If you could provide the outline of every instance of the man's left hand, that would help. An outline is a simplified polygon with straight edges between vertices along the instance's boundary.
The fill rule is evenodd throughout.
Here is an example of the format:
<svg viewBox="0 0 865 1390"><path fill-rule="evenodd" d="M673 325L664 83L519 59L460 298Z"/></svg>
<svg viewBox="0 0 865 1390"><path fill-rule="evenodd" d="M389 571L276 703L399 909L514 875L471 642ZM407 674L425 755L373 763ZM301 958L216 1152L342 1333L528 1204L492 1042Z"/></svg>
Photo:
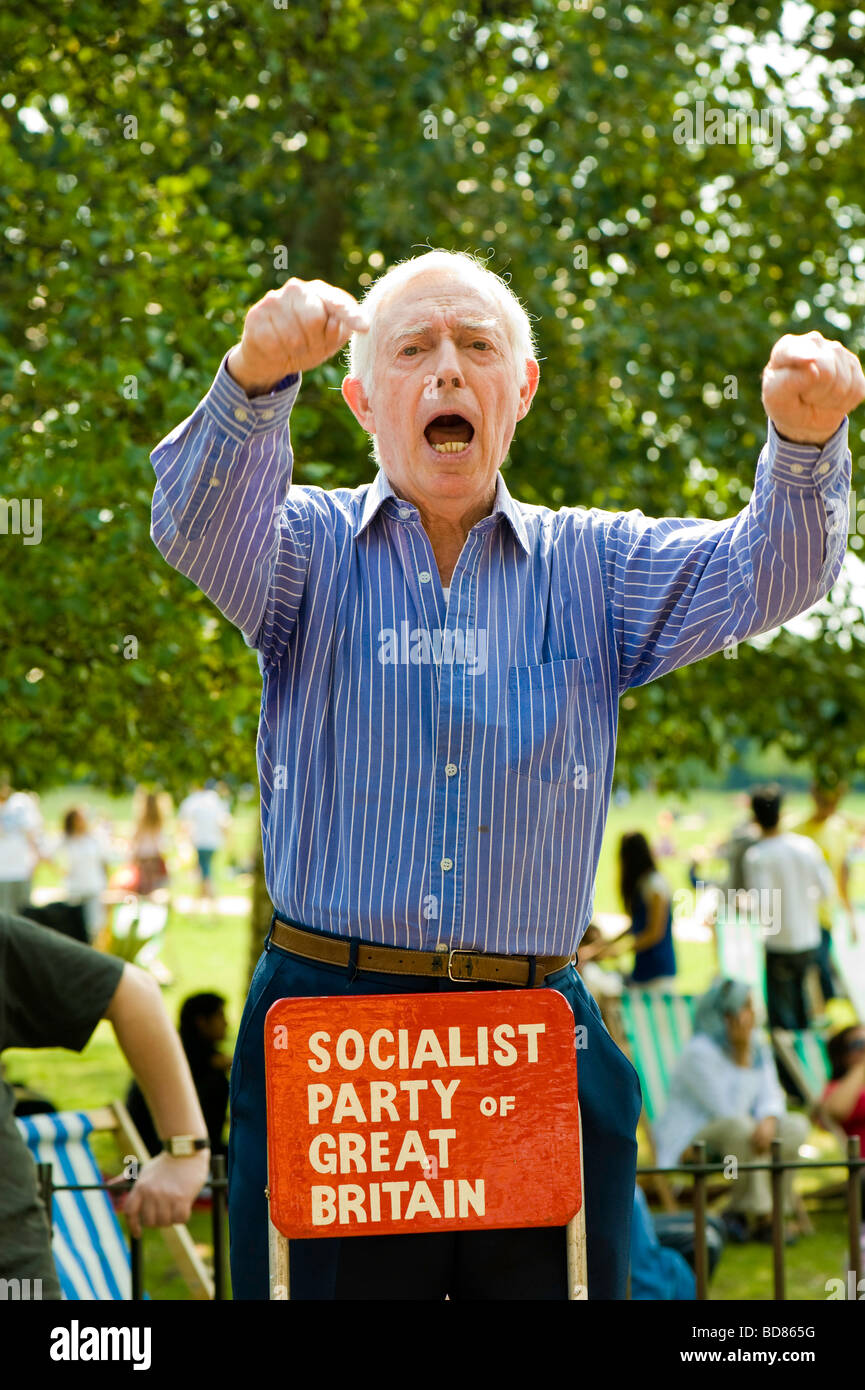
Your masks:
<svg viewBox="0 0 865 1390"><path fill-rule="evenodd" d="M780 435L790 441L821 446L836 432L843 420L865 397L865 376L858 358L838 342L826 339L818 332L814 331L804 335L784 335L774 346L762 379L762 397L765 410Z"/></svg>

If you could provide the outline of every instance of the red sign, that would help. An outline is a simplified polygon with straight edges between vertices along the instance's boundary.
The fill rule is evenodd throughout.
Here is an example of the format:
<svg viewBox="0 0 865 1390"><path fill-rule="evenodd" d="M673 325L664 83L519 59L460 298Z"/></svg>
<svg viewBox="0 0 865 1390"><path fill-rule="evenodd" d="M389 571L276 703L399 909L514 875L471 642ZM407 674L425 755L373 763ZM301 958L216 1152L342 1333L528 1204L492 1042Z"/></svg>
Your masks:
<svg viewBox="0 0 865 1390"><path fill-rule="evenodd" d="M289 1239L420 1231L565 1225L581 1205L575 1033L574 1017L565 997L551 989L278 1000L268 1012L265 1027L270 1213L275 1228Z"/></svg>

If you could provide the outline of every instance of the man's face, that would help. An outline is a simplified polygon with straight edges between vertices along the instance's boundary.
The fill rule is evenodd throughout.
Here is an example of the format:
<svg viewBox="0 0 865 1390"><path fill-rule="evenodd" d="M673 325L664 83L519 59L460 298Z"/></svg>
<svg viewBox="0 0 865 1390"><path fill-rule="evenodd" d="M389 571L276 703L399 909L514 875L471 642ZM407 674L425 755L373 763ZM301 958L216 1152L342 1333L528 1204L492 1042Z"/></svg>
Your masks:
<svg viewBox="0 0 865 1390"><path fill-rule="evenodd" d="M372 383L367 396L356 379L346 379L342 392L362 426L376 434L381 463L396 492L425 509L450 511L492 500L496 473L507 453L517 421L527 413L538 380L538 365L530 359L527 382L522 387L523 365L514 362L499 311L492 300L456 273L430 272L418 275L377 309L376 348Z"/></svg>

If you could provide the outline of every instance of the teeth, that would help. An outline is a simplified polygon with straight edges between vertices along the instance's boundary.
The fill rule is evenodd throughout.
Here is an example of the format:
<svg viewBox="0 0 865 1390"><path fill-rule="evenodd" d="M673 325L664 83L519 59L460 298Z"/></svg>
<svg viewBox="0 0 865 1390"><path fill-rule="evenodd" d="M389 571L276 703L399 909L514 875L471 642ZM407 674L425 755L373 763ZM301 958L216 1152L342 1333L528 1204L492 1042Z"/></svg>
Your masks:
<svg viewBox="0 0 865 1390"><path fill-rule="evenodd" d="M464 441L449 441L444 443L434 444L432 447L438 452L461 453L468 447L468 443Z"/></svg>

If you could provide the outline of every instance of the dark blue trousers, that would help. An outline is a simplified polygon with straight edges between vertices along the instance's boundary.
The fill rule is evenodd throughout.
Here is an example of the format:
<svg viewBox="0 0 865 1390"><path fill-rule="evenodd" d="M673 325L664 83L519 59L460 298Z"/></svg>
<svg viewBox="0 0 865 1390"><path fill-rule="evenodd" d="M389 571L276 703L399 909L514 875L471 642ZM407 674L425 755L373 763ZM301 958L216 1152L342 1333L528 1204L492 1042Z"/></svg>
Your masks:
<svg viewBox="0 0 865 1390"><path fill-rule="evenodd" d="M428 1300L523 1299L563 1300L567 1297L564 1228L324 1238L290 1243L290 1298L304 1300ZM231 1122L229 1146L229 1219L233 1297L244 1301L269 1299L266 1185L267 1178L264 1061L264 1020L269 1007L280 998L494 989L502 986L366 974L350 979L349 971L289 955L268 941L255 971L243 1015L231 1072ZM625 1299L636 1159L635 1131L642 1101L636 1072L608 1034L598 1009L572 965L547 977L547 984L566 996L586 1044L577 1052L578 1084L582 1118L589 1299Z"/></svg>

